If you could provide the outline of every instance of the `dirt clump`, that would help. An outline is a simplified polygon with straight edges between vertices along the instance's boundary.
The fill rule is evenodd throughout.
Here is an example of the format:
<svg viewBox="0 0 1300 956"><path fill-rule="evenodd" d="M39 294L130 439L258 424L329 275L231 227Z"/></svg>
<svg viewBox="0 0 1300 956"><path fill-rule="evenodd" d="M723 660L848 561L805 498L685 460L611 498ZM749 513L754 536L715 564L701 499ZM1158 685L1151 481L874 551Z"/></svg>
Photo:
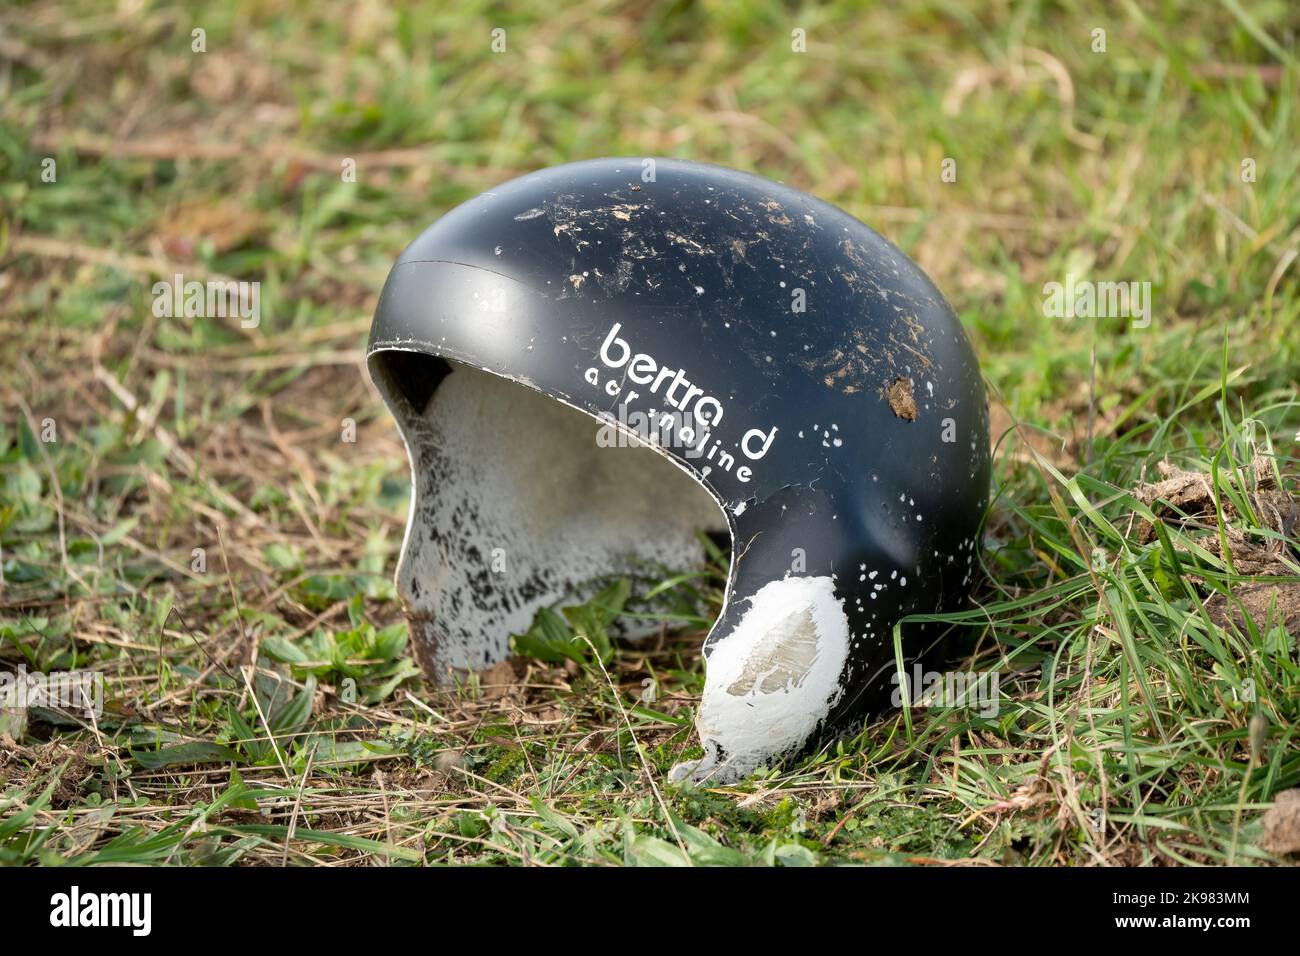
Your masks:
<svg viewBox="0 0 1300 956"><path fill-rule="evenodd" d="M510 699L522 702L527 696L525 682L520 679L520 661L513 658L508 658L477 672L480 688L483 699L493 701Z"/></svg>
<svg viewBox="0 0 1300 956"><path fill-rule="evenodd" d="M1300 788L1293 788L1277 793L1273 804L1263 816L1263 837L1260 844L1266 849L1277 854L1291 854L1300 853Z"/></svg>
<svg viewBox="0 0 1300 956"><path fill-rule="evenodd" d="M1156 466L1162 480L1153 483L1141 482L1135 490L1136 497L1159 518L1169 522L1217 524L1214 493L1211 475L1201 472L1186 471L1166 461L1159 461ZM1241 470L1246 500L1262 525L1284 537L1292 536L1300 522L1300 503L1278 487L1270 459L1258 456ZM1220 494L1220 503L1226 519L1242 517L1231 497ZM1155 538L1154 526L1144 521L1138 530L1139 543L1148 543ZM1234 486L1238 484L1238 474L1225 471L1223 479ZM1273 550L1280 553L1283 542L1276 541Z"/></svg>
<svg viewBox="0 0 1300 956"><path fill-rule="evenodd" d="M1242 498L1254 516L1246 516L1221 484L1217 510L1212 476L1204 472L1184 470L1166 461L1157 462L1160 481L1139 483L1134 495L1162 522L1176 526L1197 539L1196 543L1239 575L1294 577L1300 558L1294 538L1300 523L1300 503L1279 486L1270 458L1258 456L1238 472L1223 472L1220 479ZM1300 637L1300 583L1235 584L1230 593L1216 592L1205 603L1210 620L1226 629L1231 624L1244 629L1248 615L1260 628L1282 623L1293 636ZM1136 531L1138 543L1147 544L1157 536L1153 523L1143 520ZM1262 537L1260 530L1274 532L1276 536ZM1247 533L1238 526L1259 526ZM1220 510L1224 519L1221 529L1218 514Z"/></svg>
<svg viewBox="0 0 1300 956"><path fill-rule="evenodd" d="M1300 584L1263 584L1259 585L1241 585L1233 589L1231 597L1222 593L1215 594L1206 603L1206 611L1212 621L1227 629L1230 621L1245 633L1247 615L1261 630L1282 624L1294 637L1300 637Z"/></svg>
<svg viewBox="0 0 1300 956"><path fill-rule="evenodd" d="M910 378L898 377L887 387L886 396L890 406L896 416L909 421L916 421L918 414L918 408L914 395L913 384Z"/></svg>

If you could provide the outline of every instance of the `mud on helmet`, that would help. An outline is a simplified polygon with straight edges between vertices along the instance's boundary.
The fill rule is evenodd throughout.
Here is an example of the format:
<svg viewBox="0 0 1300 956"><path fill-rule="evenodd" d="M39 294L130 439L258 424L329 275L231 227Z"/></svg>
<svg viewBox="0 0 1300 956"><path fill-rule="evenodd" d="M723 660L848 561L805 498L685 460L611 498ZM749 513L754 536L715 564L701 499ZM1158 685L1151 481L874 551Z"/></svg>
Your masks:
<svg viewBox="0 0 1300 956"><path fill-rule="evenodd" d="M509 182L453 209L418 237L394 264L377 307L368 350L370 373L400 426L412 467L413 493L397 576L421 670L434 681L507 658L510 634L526 631L539 608L594 590L592 581L651 563L682 569L701 562L700 529L729 534L732 554L723 610L704 642L707 679L696 722L705 756L674 771L700 780L731 781L774 759L800 751L887 703L896 669L892 629L901 616L961 608L975 576L979 529L989 485L986 400L974 354L948 304L919 268L880 235L826 202L768 180L715 166L670 160L604 159L551 168ZM906 663L933 644L939 626L911 622L901 628ZM646 424L653 432L642 448L601 448L599 426L646 438Z"/></svg>

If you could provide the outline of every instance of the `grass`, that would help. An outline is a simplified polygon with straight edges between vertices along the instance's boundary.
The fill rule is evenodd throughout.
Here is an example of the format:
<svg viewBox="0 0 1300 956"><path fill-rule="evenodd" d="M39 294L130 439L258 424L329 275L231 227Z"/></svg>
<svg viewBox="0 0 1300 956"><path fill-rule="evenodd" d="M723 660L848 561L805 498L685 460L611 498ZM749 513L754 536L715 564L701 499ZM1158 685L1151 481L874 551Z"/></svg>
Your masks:
<svg viewBox="0 0 1300 956"><path fill-rule="evenodd" d="M209 864L618 863L1267 864L1288 860L1262 841L1262 816L1280 791L1300 785L1297 525L1288 517L1300 439L1296 273L1300 212L1296 12L1284 1L1084 7L1083 3L824 5L794 14L775 2L514 4L508 15L476 2L428 12L380 3L100 4L13 4L0 13L0 568L0 660L5 668L101 670L108 700L96 721L42 709L0 718L0 862ZM698 628L717 604L717 574L665 580L664 597L697 624L597 657L545 651L441 693L422 684L404 651L406 632L390 581L410 487L400 441L360 363L365 331L389 262L416 232L453 205L514 174L566 160L607 154L680 156L759 171L835 202L896 240L944 289L976 344L995 405L996 495L986 522L985 565L966 666L1002 672L998 715L941 707L890 713L815 755L729 788L675 788L666 770L700 751L689 719L702 683ZM151 285L175 274L260 280L262 324L154 316ZM1152 283L1153 322L1051 318L1043 312L1043 284L1070 276ZM506 28L506 53L490 52L492 28ZM807 53L790 52L793 28L807 30Z"/></svg>

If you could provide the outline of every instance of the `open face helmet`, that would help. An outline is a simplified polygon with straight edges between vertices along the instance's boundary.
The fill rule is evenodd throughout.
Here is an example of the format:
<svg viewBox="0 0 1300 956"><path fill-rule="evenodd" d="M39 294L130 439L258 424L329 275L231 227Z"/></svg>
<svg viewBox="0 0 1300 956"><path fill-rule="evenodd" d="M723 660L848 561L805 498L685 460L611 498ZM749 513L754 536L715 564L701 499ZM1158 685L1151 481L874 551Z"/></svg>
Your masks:
<svg viewBox="0 0 1300 956"><path fill-rule="evenodd" d="M727 782L844 729L889 702L897 671L893 627L905 615L959 609L976 576L979 530L990 484L986 399L974 353L951 309L921 270L888 241L840 209L783 185L730 169L673 160L603 159L555 167L513 180L455 208L420 235L395 263L379 300L368 349L369 372L399 424L410 458L414 486L396 582L411 619L414 651L426 676L435 681L501 661L541 607L593 593L602 578L651 566L685 569L702 561L701 530L730 537L731 559L722 612L705 639L705 688L696 721L705 757L677 768L674 775ZM940 625L910 622L901 626L903 664L908 668L940 637Z"/></svg>

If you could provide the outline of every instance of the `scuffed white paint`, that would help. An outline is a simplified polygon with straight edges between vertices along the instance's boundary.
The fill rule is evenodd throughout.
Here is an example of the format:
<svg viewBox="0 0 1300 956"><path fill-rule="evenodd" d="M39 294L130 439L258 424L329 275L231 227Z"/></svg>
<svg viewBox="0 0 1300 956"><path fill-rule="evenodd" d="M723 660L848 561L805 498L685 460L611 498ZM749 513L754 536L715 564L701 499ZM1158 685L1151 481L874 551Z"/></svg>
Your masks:
<svg viewBox="0 0 1300 956"><path fill-rule="evenodd" d="M389 400L406 444L412 471L412 495L396 578L398 592L419 623L412 623L412 639L436 646L439 664L447 673L488 666L509 656L509 634L526 632L539 608L565 598L580 600L592 595L609 574L634 574L646 566L693 567L704 557L696 529L726 527L726 518L706 489L651 448L599 448L594 417L519 386L536 387L523 376L501 376L457 363L419 415L401 400ZM656 632L659 626L652 622L622 627L619 636L636 637Z"/></svg>
<svg viewBox="0 0 1300 956"><path fill-rule="evenodd" d="M703 759L674 766L670 778L723 783L738 780L772 759L794 751L807 741L843 693L840 681L849 652L850 632L848 620L830 576L790 577L768 583L747 600L749 605L734 630L714 646L707 660L705 687L696 725L706 752Z"/></svg>

